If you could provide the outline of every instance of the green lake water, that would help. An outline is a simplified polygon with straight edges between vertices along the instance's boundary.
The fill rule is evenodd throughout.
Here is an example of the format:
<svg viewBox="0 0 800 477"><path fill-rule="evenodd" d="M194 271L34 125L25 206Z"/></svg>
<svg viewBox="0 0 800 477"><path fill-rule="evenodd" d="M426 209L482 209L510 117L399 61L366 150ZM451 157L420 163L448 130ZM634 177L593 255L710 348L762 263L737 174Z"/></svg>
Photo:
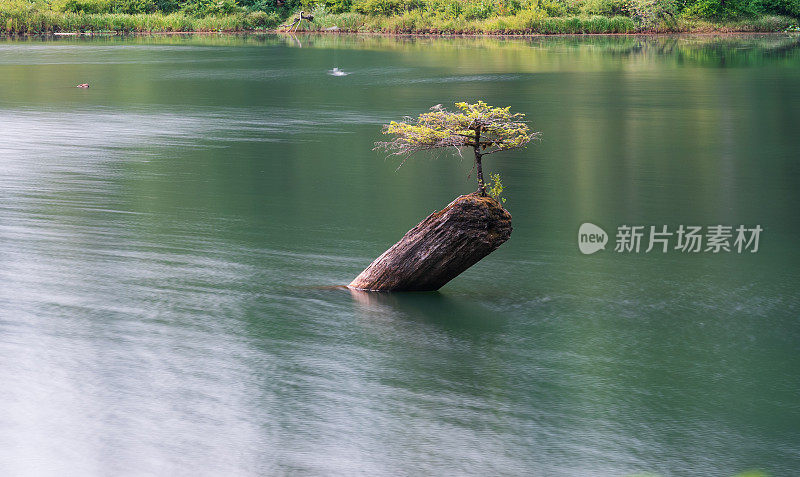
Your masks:
<svg viewBox="0 0 800 477"><path fill-rule="evenodd" d="M1 475L474 475L621 476L633 474L727 476L754 469L776 476L800 475L800 160L800 36L760 36L469 38L450 39L331 36L163 36L0 40L0 471ZM422 218L475 186L469 158L415 156L404 165L371 149L383 123L441 104L480 99L525 113L543 139L523 150L486 157L487 170L502 173L515 230L507 244L434 294L363 294L339 289ZM612 249L618 225L761 225L758 253L618 253ZM598 224L612 237L605 251L583 256L577 248L577 230L584 221ZM350 74L328 75L334 66Z"/></svg>

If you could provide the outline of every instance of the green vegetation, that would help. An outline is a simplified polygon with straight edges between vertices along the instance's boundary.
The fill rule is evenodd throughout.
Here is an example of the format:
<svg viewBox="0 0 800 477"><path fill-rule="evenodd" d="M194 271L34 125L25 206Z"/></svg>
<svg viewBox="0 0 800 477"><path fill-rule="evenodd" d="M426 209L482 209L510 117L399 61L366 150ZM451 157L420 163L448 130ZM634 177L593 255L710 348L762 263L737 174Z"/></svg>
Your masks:
<svg viewBox="0 0 800 477"><path fill-rule="evenodd" d="M199 8L197 3L185 5L179 9L167 7L179 3L173 0L56 0L52 2L20 0L0 0L0 29L8 33L85 32L96 32L109 31L113 32L192 31L231 31L275 28L282 20L276 12L268 13L261 11L246 11L237 6L234 0L225 0L216 4L217 10L206 10Z"/></svg>
<svg viewBox="0 0 800 477"><path fill-rule="evenodd" d="M462 18L451 18L415 11L389 16L370 15L357 13L329 14L319 9L315 11L315 19L310 30L323 30L334 27L347 31L362 32L444 34L528 34L532 33L549 34L616 33L634 33L637 27L631 18L619 16L613 17L595 16L548 17L540 12L522 12L512 15L469 20Z"/></svg>
<svg viewBox="0 0 800 477"><path fill-rule="evenodd" d="M502 194L504 190L504 187L502 183L501 177L499 173L490 174L491 182L487 184L487 191L488 195L497 201L503 204L506 202L506 198L502 197Z"/></svg>
<svg viewBox="0 0 800 477"><path fill-rule="evenodd" d="M709 32L718 31L767 32L796 30L800 13L800 0L666 0L334 0L316 4L311 30L324 30L334 27L346 31L398 33L495 34L566 34L664 32ZM344 2L349 2L350 7L345 11Z"/></svg>
<svg viewBox="0 0 800 477"><path fill-rule="evenodd" d="M160 31L167 32L190 31L233 31L277 28L286 13L276 10L267 11L244 7L235 0L224 0L216 2L207 0L0 0L0 31L18 34L56 32L147 32Z"/></svg>
<svg viewBox="0 0 800 477"><path fill-rule="evenodd" d="M800 0L0 0L0 31L11 33L75 32L224 31L275 29L300 9L313 12L314 20L303 25L301 30L319 31L333 28L350 32L477 34L572 34L595 33L748 31L752 32L797 31L800 14Z"/></svg>
<svg viewBox="0 0 800 477"><path fill-rule="evenodd" d="M524 113L510 113L510 107L501 108L490 106L483 101L473 104L461 102L455 104L460 112L450 112L440 104L432 107L430 112L420 114L417 119L408 118L409 121L393 122L383 127L383 134L394 136L392 141L375 143L376 149L388 150L392 155L404 156L404 161L411 155L418 152L453 148L460 156L462 147L473 148L477 181L481 195L487 195L482 166L483 157L495 153L524 147L533 139L538 137L539 133L531 132L528 125L522 121ZM500 179L493 176L495 183Z"/></svg>

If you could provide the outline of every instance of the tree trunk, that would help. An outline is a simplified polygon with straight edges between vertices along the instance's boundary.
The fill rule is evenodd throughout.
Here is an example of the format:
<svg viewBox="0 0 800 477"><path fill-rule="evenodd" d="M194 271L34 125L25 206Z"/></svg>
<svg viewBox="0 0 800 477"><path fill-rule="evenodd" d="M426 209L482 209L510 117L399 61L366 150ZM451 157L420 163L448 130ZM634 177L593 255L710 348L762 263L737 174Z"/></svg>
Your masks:
<svg viewBox="0 0 800 477"><path fill-rule="evenodd" d="M404 235L402 239L381 255L347 286L354 289L378 291L424 291L437 290L497 248L509 238L512 230L511 216L495 199L477 193L458 197L443 210L433 213Z"/></svg>
<svg viewBox="0 0 800 477"><path fill-rule="evenodd" d="M479 185L479 191L482 196L486 196L485 184L483 176L482 165L481 159L482 159L481 155L478 151L477 146L475 149L475 156L477 177Z"/></svg>
<svg viewBox="0 0 800 477"><path fill-rule="evenodd" d="M476 172L477 178L479 185L479 191L482 196L486 196L485 185L482 168L482 161L481 163L482 155L480 152L480 125L474 129L475 133L474 153L475 157L476 167Z"/></svg>

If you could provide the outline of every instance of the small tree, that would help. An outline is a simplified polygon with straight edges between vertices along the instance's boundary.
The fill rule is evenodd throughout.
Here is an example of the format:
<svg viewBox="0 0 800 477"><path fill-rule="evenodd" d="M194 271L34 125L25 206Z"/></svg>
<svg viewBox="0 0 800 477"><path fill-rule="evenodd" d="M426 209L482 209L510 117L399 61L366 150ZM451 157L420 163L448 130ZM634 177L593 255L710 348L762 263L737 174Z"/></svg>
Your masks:
<svg viewBox="0 0 800 477"><path fill-rule="evenodd" d="M430 112L420 114L418 118L405 117L403 122L393 122L383 127L383 134L396 136L392 141L375 143L375 149L383 149L389 151L391 155L405 156L403 164L411 154L418 152L453 147L460 156L462 147L471 147L474 152L477 179L481 195L486 196L486 187L483 176L482 159L485 155L524 147L533 139L540 135L536 132L531 132L527 124L522 121L524 114L510 112L510 107L501 108L489 106L483 101L473 104L461 102L454 104L461 112L452 112L447 110L440 104L432 107Z"/></svg>

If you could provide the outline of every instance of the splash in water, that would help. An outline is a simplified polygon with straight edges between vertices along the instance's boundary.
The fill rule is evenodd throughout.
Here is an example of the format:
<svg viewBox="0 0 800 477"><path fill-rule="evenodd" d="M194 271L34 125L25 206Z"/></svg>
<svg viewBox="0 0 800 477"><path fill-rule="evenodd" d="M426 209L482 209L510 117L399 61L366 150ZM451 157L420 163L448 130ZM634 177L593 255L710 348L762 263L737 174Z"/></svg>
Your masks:
<svg viewBox="0 0 800 477"><path fill-rule="evenodd" d="M328 74L334 76L345 76L349 74L351 74L343 71L338 68L339 67L334 67L333 69L328 71Z"/></svg>

